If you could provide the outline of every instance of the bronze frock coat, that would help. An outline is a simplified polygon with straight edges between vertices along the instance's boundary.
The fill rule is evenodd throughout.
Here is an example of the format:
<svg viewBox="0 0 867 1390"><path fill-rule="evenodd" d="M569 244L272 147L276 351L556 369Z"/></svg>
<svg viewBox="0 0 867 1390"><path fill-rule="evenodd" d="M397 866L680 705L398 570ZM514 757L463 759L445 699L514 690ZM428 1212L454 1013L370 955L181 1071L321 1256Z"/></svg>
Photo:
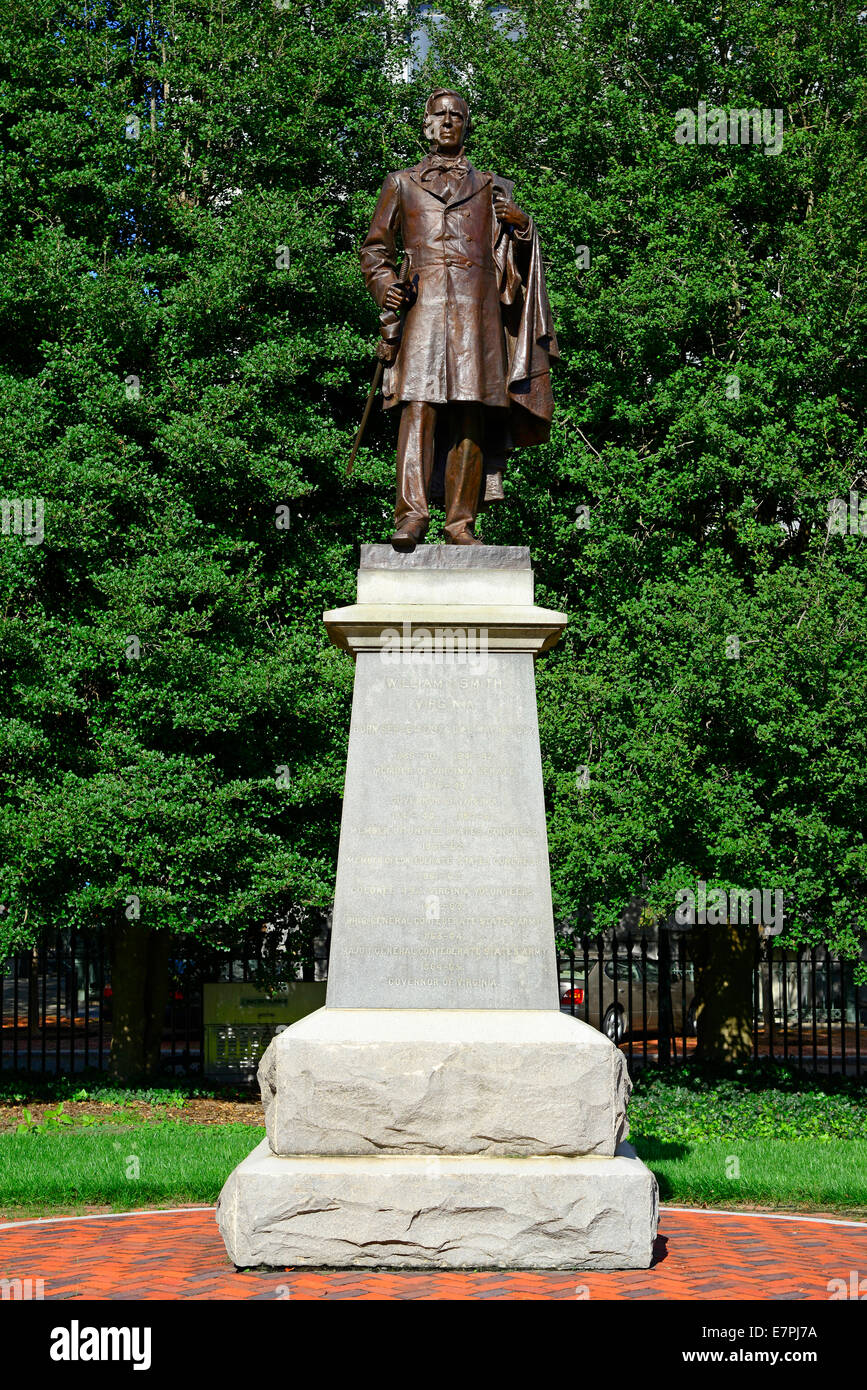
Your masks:
<svg viewBox="0 0 867 1390"><path fill-rule="evenodd" d="M437 403L472 400L491 408L485 439L486 468L499 467L514 444L534 444L547 440L553 408L549 377L550 361L558 355L535 227L519 232L500 223L493 210L493 185L512 198L513 183L467 165L467 173L451 197L439 198L422 179L427 160L413 167L387 175L360 258L367 287L381 309L386 292L399 276L397 242L399 235L418 298L403 317L398 358L383 376L383 398L386 409L409 399ZM383 336L393 337L388 313L383 315Z"/></svg>

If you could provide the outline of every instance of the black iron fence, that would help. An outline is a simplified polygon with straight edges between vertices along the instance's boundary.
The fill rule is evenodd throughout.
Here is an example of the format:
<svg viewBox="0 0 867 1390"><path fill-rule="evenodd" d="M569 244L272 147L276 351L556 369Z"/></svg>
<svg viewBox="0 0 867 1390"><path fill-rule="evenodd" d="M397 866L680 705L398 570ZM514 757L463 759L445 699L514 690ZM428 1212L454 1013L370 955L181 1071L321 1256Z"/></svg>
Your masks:
<svg viewBox="0 0 867 1390"><path fill-rule="evenodd" d="M574 948L558 957L561 1009L600 1029L626 1053L631 1069L652 1062L666 1063L686 1060L697 1047L699 999L694 961L689 957L686 937L660 933L658 939L627 936L621 940L601 936L576 938ZM757 946L753 970L751 1033L753 1057L783 1060L813 1071L860 1076L865 1061L863 1039L867 1026L867 988L856 983L856 963L821 947L797 950L775 947L771 938Z"/></svg>
<svg viewBox="0 0 867 1390"><path fill-rule="evenodd" d="M0 962L0 998L2 1002L0 1070L70 1074L90 1068L108 1068L113 1022L113 999L108 938L101 930L84 933L65 931L44 932L37 943ZM285 973L281 968L281 932L255 935L223 950L208 948L195 939L179 935L173 942L163 1019L161 1049L164 1068L173 1073L200 1072L204 1057L203 985L208 982L249 982L265 988L277 982ZM327 955L300 969L292 978L323 979L327 964Z"/></svg>
<svg viewBox="0 0 867 1390"><path fill-rule="evenodd" d="M113 1020L110 957L102 933L45 932L37 943L0 962L2 1010L0 1070L71 1074L86 1068L107 1068ZM661 937L577 937L572 951L559 955L560 1008L606 1033L625 1052L632 1070L649 1063L687 1060L695 1050L699 1000L685 936ZM867 1028L867 988L855 984L855 964L822 947L799 951L776 948L770 938L757 952L753 975L752 1036L754 1058L784 1059L806 1069L861 1076L864 1060L862 1039ZM194 939L178 937L173 945L163 1021L162 1056L166 1071L196 1073L202 1069L204 1056L203 984L224 981L274 983L283 978L324 979L327 973L327 939L322 937L313 963L298 973L281 975L280 936L273 932L222 950L207 949Z"/></svg>

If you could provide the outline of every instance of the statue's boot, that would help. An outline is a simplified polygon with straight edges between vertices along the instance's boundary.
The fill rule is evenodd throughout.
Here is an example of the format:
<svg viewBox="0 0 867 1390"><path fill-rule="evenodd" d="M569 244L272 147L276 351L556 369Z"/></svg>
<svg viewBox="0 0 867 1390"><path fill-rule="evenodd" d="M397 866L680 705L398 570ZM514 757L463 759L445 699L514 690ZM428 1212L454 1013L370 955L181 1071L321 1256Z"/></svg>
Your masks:
<svg viewBox="0 0 867 1390"><path fill-rule="evenodd" d="M461 403L453 408L451 423L453 432L453 442L446 459L444 484L446 508L445 538L446 544L469 545L481 545L473 532L483 481L483 457L482 444L484 420L482 407L474 403Z"/></svg>
<svg viewBox="0 0 867 1390"><path fill-rule="evenodd" d="M390 539L390 543L395 550L405 552L411 552L424 540L425 532L419 528L418 530L404 524L398 527Z"/></svg>
<svg viewBox="0 0 867 1390"><path fill-rule="evenodd" d="M427 495L433 465L434 443L437 415L435 406L427 402L409 401L402 406L398 438L395 519L395 530L391 540L392 547L399 551L411 552L424 540L429 524L429 516Z"/></svg>
<svg viewBox="0 0 867 1390"><path fill-rule="evenodd" d="M453 535L446 534L445 539L446 544L461 545L481 545L484 543L479 539L468 529Z"/></svg>

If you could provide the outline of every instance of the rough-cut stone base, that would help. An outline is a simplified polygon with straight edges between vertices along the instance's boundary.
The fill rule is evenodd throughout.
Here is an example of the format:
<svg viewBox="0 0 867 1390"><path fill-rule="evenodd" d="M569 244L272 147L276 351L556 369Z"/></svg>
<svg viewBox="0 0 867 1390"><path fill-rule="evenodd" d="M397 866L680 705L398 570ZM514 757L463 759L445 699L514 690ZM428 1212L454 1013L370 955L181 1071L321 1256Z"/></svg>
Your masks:
<svg viewBox="0 0 867 1390"><path fill-rule="evenodd" d="M259 1074L269 1142L274 1153L292 1156L432 1153L454 1155L481 1153L504 1156L601 1154L611 1157L627 1134L626 1113L630 1084L623 1054L600 1032L557 1010L413 1010L325 1008L309 1015L276 1037L260 1061Z"/></svg>
<svg viewBox="0 0 867 1390"><path fill-rule="evenodd" d="M649 1267L658 1218L657 1181L627 1143L620 1146L617 1157L548 1157L430 1156L284 1157L273 1155L265 1139L230 1175L218 1201L217 1218L230 1258L239 1266L500 1268L614 1270Z"/></svg>

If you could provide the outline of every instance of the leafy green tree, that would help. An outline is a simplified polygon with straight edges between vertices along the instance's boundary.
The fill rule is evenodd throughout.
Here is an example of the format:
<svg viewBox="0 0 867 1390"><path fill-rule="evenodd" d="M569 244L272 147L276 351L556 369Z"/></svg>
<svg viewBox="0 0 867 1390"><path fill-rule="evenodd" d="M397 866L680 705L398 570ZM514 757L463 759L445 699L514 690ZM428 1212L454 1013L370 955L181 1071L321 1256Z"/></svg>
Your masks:
<svg viewBox="0 0 867 1390"><path fill-rule="evenodd" d="M785 941L825 942L855 958L865 933L865 712L867 536L829 530L829 503L867 489L865 458L865 112L867 27L852 4L734 0L730 5L523 0L507 8L444 3L423 65L413 12L340 0L253 6L234 0L154 0L153 5L37 1L0 19L0 405L4 414L0 499L44 499L44 539L0 535L0 836L0 947L34 940L42 925L108 929L116 957L114 1066L127 1073L155 1066L169 941L182 930L215 944L275 920L292 903L328 904L332 890L353 671L323 634L321 610L352 600L357 543L386 536L393 479L393 422L376 417L350 479L343 470L373 366L376 314L358 275L357 254L384 173L421 157L420 109L431 85L458 85L473 106L472 162L517 180L517 199L539 222L563 354L551 444L512 459L506 507L481 523L486 542L531 544L539 602L570 612L566 638L537 668L555 902L560 915L587 903L604 926L638 893L661 920L684 887L783 888L790 903ZM703 1047L714 1054L743 1052L750 936L696 931L695 950L722 990L704 987ZM677 112L700 106L783 111L782 147L677 143Z"/></svg>

